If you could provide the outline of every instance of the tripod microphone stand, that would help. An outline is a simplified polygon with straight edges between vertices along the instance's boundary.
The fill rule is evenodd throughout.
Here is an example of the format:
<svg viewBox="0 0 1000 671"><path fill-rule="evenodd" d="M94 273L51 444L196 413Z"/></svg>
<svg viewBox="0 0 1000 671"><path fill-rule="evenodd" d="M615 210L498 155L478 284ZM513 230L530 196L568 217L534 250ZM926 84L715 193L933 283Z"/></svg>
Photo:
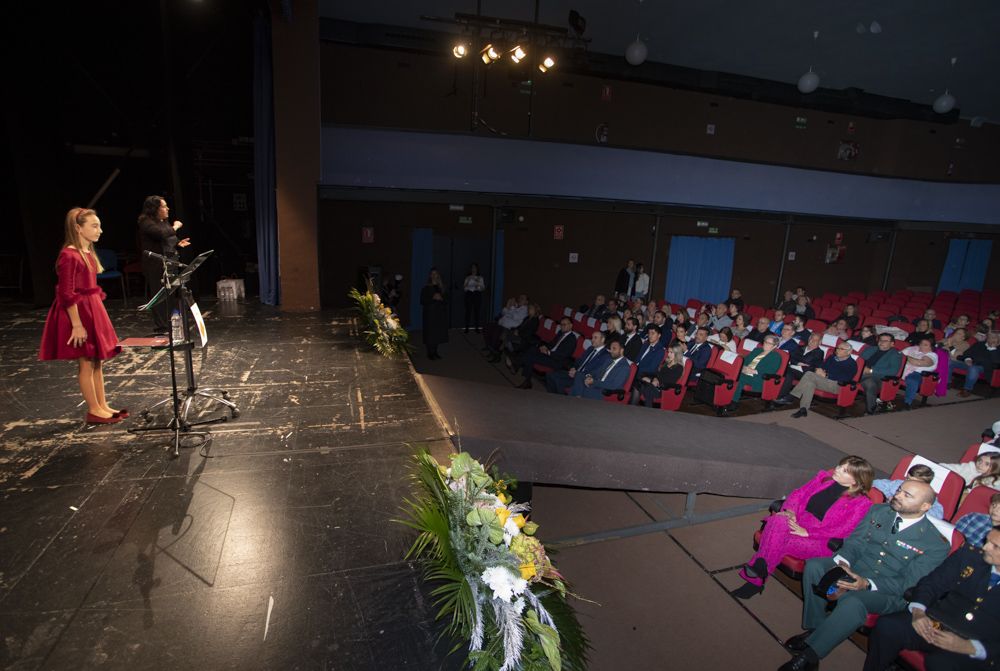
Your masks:
<svg viewBox="0 0 1000 671"><path fill-rule="evenodd" d="M194 301L187 284L193 273L214 251L210 250L196 257L191 264L184 264L164 256L146 252L148 256L160 259L163 263L163 287L150 302L140 307L140 311L148 308L171 295L181 316L182 332L182 341L178 343L174 339L173 327L169 331L169 354L172 394L166 398L142 410L140 415L147 426L129 428L130 433L153 431L171 431L174 435L172 457L178 457L181 444L181 434L202 437L202 445L210 437L210 432L191 430L196 426L228 421L229 417L237 418L241 412L229 398L227 390L216 388L199 388L194 373L193 354L194 344L192 340L188 312ZM229 410L229 414L192 421L189 416L195 398L204 398ZM153 410L171 403L172 417L165 425L150 425ZM184 361L187 387L184 391L179 391L177 368L174 355L175 351L181 351Z"/></svg>

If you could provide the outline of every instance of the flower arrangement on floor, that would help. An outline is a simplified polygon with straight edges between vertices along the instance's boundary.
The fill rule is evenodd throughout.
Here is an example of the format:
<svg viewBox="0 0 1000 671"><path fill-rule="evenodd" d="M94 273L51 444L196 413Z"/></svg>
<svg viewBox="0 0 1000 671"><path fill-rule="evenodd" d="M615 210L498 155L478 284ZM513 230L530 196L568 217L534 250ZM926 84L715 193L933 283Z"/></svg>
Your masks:
<svg viewBox="0 0 1000 671"><path fill-rule="evenodd" d="M407 556L424 560L427 580L438 585L431 591L439 608L438 619L451 618L445 631L460 641L451 652L468 642L470 668L479 671L576 671L585 669L589 643L567 599L568 591L564 580L552 564L541 542L534 535L539 525L525 519L530 506L513 502L507 491L510 482L488 475L482 465L465 452L453 455L448 467L441 465L424 450L416 455L415 479L419 489L415 500L405 500L405 524L420 532Z"/></svg>
<svg viewBox="0 0 1000 671"><path fill-rule="evenodd" d="M366 342L384 356L389 356L406 353L410 347L408 343L409 337L407 332L400 323L398 316L394 314L389 306L383 305L380 298L369 283L366 292L362 293L355 288L350 289L349 296L356 304L356 310L360 313L364 328L363 332Z"/></svg>

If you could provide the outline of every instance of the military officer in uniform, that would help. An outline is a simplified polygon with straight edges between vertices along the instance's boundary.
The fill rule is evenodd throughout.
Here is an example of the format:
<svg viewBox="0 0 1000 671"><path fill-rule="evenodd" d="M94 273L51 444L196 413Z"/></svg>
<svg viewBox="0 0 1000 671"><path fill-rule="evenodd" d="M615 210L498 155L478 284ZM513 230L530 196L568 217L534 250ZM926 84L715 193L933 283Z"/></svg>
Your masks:
<svg viewBox="0 0 1000 671"><path fill-rule="evenodd" d="M935 493L927 483L906 480L888 504L873 505L834 558L815 558L807 561L803 578L804 607L803 627L806 631L788 640L784 646L796 655L778 671L812 671L818 668L819 661L863 624L870 613L881 614L899 612L907 607L902 594L940 564L948 554L950 544L925 516L935 501ZM824 575L838 564L848 576L835 584L844 591L830 616L826 614L827 599L813 591Z"/></svg>
<svg viewBox="0 0 1000 671"><path fill-rule="evenodd" d="M910 600L909 611L879 618L870 640L864 671L883 671L902 649L926 651L925 668L929 671L944 669L967 671L994 668L1000 653L1000 583L1000 525L989 532L982 550L968 544L947 558L943 564L922 579L908 596ZM951 613L966 621L963 630L970 639L936 625L927 612L929 607L938 607L944 613ZM931 613L936 615L938 611L931 608Z"/></svg>

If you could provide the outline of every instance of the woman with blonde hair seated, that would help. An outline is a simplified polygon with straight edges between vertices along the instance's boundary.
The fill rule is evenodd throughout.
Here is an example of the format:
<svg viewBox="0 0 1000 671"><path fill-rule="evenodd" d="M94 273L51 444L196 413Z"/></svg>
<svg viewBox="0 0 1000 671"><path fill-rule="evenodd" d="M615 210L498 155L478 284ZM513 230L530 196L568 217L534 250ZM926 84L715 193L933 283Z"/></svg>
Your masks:
<svg viewBox="0 0 1000 671"><path fill-rule="evenodd" d="M731 593L738 598L747 599L763 591L765 579L777 569L784 556L790 555L803 560L832 555L827 543L834 538L846 538L865 515L872 503L867 495L874 479L874 468L864 459L857 456L847 456L842 459L834 469L819 472L813 479L790 494L781 506L781 510L766 520L757 551L739 573L747 583Z"/></svg>

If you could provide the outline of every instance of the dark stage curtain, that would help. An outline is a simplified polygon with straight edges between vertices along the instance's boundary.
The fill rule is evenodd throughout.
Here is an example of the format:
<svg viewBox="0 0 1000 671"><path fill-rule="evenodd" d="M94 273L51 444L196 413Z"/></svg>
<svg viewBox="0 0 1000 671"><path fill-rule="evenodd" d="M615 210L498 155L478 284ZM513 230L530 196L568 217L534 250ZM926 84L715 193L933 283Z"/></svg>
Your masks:
<svg viewBox="0 0 1000 671"><path fill-rule="evenodd" d="M280 304L278 240L275 190L276 186L272 73L271 33L270 18L265 12L255 18L254 29L254 80L253 85L255 142L254 146L255 202L258 266L261 302L268 305Z"/></svg>

